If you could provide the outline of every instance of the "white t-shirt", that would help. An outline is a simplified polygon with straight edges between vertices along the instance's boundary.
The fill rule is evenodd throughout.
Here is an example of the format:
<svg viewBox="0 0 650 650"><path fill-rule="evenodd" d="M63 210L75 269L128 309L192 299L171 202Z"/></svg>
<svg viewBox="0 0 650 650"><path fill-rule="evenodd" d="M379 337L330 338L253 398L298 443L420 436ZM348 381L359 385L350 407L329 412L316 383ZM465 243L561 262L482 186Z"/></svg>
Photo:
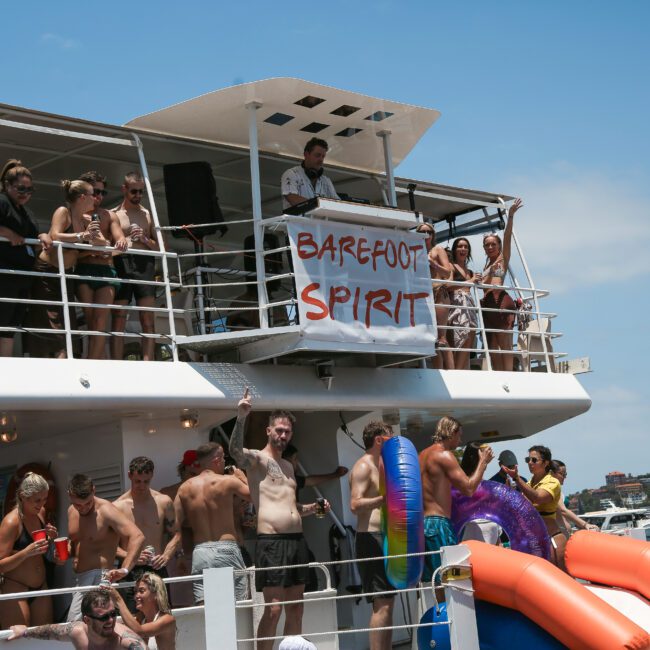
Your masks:
<svg viewBox="0 0 650 650"><path fill-rule="evenodd" d="M302 166L300 165L289 169L283 173L281 180L281 191L283 199L283 210L291 206L285 197L290 194L295 194L303 197L306 199L314 198L319 196L334 199L339 199L332 182L326 175L322 174L316 181L315 186L306 174Z"/></svg>

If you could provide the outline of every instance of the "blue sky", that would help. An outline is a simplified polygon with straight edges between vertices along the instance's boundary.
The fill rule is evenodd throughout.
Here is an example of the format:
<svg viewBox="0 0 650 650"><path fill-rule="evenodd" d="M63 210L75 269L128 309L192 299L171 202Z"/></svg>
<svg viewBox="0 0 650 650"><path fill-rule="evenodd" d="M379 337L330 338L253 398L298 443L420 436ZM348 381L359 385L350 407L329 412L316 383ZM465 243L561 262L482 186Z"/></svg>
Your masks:
<svg viewBox="0 0 650 650"><path fill-rule="evenodd" d="M552 290L545 307L560 314L553 329L565 333L557 347L574 357L590 355L595 372L580 379L595 401L590 413L535 437L534 443L548 444L569 466L568 490L599 485L607 471L650 472L648 376L650 357L645 339L649 313L646 289L650 274L647 250L650 243L650 132L649 45L650 3L641 0L616 3L595 1L501 2L361 2L334 0L326 3L284 2L169 2L55 3L42 1L3 5L3 64L1 102L118 124L145 113L230 84L276 76L294 76L367 94L439 109L443 115L398 170L400 175L523 196L526 205L516 224L538 286ZM508 445L522 458L527 442Z"/></svg>

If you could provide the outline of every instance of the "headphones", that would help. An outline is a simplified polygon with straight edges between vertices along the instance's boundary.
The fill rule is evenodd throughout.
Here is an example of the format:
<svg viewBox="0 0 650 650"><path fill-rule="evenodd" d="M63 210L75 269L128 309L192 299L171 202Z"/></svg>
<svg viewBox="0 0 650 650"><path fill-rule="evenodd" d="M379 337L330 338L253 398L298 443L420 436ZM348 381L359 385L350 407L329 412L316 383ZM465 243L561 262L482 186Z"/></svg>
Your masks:
<svg viewBox="0 0 650 650"><path fill-rule="evenodd" d="M304 162L302 162L301 165L307 177L311 180L316 180L322 176L324 171L322 167L317 170L305 167Z"/></svg>

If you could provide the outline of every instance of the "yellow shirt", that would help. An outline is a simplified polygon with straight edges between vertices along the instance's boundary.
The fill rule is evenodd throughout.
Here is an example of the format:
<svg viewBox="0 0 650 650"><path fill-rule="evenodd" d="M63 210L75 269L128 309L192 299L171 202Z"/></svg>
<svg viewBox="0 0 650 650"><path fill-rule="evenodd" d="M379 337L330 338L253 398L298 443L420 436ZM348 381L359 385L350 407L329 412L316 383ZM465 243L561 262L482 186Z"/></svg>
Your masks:
<svg viewBox="0 0 650 650"><path fill-rule="evenodd" d="M542 489L549 493L554 500L550 503L538 504L532 503L543 519L555 520L556 513L561 496L561 483L548 472L538 483L533 483L534 479L533 477L528 481L528 485L534 489Z"/></svg>

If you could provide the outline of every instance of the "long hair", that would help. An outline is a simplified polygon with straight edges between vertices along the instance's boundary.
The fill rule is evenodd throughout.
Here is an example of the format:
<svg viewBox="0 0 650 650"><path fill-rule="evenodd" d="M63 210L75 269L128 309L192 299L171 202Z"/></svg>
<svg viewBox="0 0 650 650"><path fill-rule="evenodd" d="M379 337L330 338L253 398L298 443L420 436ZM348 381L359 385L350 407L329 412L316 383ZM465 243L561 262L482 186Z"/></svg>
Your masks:
<svg viewBox="0 0 650 650"><path fill-rule="evenodd" d="M165 586L163 581L157 574L150 572L146 572L142 576L136 583L136 590L139 583L143 582L149 589L153 593L158 609L161 614L166 614L171 613L171 610Z"/></svg>
<svg viewBox="0 0 650 650"><path fill-rule="evenodd" d="M451 261L456 264L456 254L459 243L463 241L467 243L468 249L468 253L467 262L470 262L472 260L471 249L471 245L468 239L464 237L459 237L453 242L451 250Z"/></svg>
<svg viewBox="0 0 650 650"><path fill-rule="evenodd" d="M451 416L443 416L438 422L436 426L435 431L432 437L432 441L435 443L439 443L452 437L462 426L460 422Z"/></svg>
<svg viewBox="0 0 650 650"><path fill-rule="evenodd" d="M43 491L49 491L49 485L46 479L40 475L32 472L27 472L21 482L16 493L16 506L21 520L24 514L21 499L31 497Z"/></svg>

